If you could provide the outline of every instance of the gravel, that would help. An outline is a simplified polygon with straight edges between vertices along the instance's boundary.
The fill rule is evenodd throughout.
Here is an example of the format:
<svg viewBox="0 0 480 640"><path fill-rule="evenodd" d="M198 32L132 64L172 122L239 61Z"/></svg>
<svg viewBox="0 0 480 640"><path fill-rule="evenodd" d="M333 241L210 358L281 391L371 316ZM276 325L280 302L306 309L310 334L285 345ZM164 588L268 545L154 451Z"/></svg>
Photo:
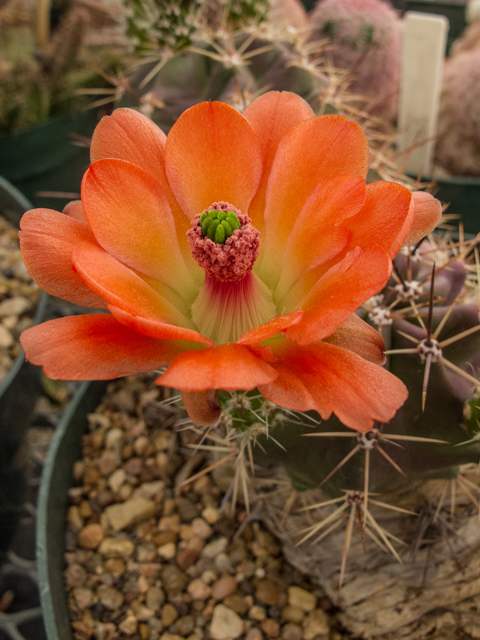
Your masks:
<svg viewBox="0 0 480 640"><path fill-rule="evenodd" d="M275 538L239 504L233 517L226 515L222 503L224 494L209 473L178 487L187 470L189 477L208 464L202 455L187 448L197 436L177 424L180 414L173 406L163 402L169 391L154 387L152 376L138 376L111 383L100 407L89 417L90 429L83 442L83 459L75 463L67 523L66 582L74 639L121 640L231 640L235 639L332 640L344 637L335 628L333 614L321 591L287 563Z"/></svg>

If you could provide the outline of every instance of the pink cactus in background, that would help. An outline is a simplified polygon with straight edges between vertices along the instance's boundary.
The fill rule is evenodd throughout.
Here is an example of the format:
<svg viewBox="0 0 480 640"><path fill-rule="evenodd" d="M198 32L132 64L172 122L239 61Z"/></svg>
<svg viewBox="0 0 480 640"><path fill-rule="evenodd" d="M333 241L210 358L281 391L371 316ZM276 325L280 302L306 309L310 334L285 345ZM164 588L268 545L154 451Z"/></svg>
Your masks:
<svg viewBox="0 0 480 640"><path fill-rule="evenodd" d="M436 162L453 174L462 175L480 176L480 42L476 48L465 51L448 59L445 64L443 86L438 127L438 138L435 155Z"/></svg>
<svg viewBox="0 0 480 640"><path fill-rule="evenodd" d="M379 115L389 120L395 120L397 115L400 78L401 35L402 22L391 5L383 0L319 0L311 14L311 20L315 27L315 38L329 37L334 45L331 54L335 67L350 70L351 76L350 92L370 98L368 109L372 114Z"/></svg>

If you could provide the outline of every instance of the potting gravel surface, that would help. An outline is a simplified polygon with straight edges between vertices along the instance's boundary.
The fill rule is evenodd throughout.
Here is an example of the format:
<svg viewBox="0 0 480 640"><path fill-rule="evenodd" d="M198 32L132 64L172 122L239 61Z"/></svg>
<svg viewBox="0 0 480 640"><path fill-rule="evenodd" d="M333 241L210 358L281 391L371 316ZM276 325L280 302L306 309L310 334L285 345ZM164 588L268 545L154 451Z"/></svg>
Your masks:
<svg viewBox="0 0 480 640"><path fill-rule="evenodd" d="M65 579L67 587L73 634L76 639L182 640L229 639L337 640L347 636L335 628L333 614L322 592L286 562L276 539L239 504L232 518L223 492L211 474L202 475L191 483L178 486L208 464L203 454L190 448L195 436L177 422L181 416L175 406L163 403L165 391L156 387L152 376L126 378L110 384L101 406L89 417L90 429L83 442L83 459L76 462L73 469L74 487L70 490Z"/></svg>
<svg viewBox="0 0 480 640"><path fill-rule="evenodd" d="M5 378L21 348L18 340L21 332L33 325L33 317L41 291L31 278L23 262L19 247L18 230L0 216L0 382Z"/></svg>

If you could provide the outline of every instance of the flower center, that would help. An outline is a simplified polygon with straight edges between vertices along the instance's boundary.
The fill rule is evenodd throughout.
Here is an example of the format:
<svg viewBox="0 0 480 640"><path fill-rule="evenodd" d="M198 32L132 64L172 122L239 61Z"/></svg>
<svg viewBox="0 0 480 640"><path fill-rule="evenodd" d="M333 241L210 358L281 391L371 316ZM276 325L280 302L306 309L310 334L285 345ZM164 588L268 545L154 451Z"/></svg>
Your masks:
<svg viewBox="0 0 480 640"><path fill-rule="evenodd" d="M273 302L271 292L252 270L257 257L260 240L258 230L252 225L249 217L227 202L215 202L210 207L194 218L192 227L187 233L193 257L204 270L206 276L197 298L192 306L192 318L201 333L217 344L235 341L245 332L269 320L276 315L276 308Z"/></svg>
<svg viewBox="0 0 480 640"><path fill-rule="evenodd" d="M259 254L258 249L260 243L258 230L252 225L249 217L227 202L215 202L210 207L194 218L192 227L187 233L193 257L204 270L207 276L222 282L235 282L243 279L252 268Z"/></svg>

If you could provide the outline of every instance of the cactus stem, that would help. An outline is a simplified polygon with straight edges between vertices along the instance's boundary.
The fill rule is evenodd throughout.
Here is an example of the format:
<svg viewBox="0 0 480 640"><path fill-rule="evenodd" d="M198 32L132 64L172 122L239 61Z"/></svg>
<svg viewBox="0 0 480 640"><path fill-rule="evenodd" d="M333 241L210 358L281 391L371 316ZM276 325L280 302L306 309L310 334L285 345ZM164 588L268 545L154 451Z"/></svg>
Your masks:
<svg viewBox="0 0 480 640"><path fill-rule="evenodd" d="M475 378L443 357L442 357L437 360L466 379L473 383L476 387L479 386L479 380Z"/></svg>
<svg viewBox="0 0 480 640"><path fill-rule="evenodd" d="M459 298L461 294L461 292L459 292L459 293L444 316L442 318L434 333L433 334L433 338L437 340L438 336L445 325L451 313L456 305Z"/></svg>
<svg viewBox="0 0 480 640"><path fill-rule="evenodd" d="M480 324L479 324L456 335L439 343L439 345L442 349L447 346L476 332L480 330Z"/></svg>

